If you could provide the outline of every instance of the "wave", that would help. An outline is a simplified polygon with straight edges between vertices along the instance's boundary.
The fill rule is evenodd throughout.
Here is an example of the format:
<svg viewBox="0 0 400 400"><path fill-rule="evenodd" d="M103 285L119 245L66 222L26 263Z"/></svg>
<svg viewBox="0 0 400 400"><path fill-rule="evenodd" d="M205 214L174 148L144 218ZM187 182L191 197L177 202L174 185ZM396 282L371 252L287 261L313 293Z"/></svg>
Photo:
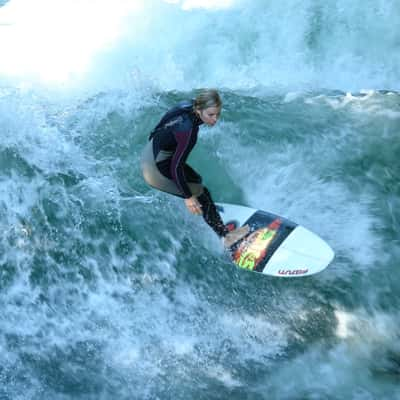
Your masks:
<svg viewBox="0 0 400 400"><path fill-rule="evenodd" d="M77 15L76 4L60 3L63 12L56 13L54 5L46 0L37 0L29 10L35 15L34 21L43 25L42 31L35 32L32 25L21 17L18 6L22 0L12 0L1 10L16 8L7 20L15 21L9 30L1 29L8 39L15 39L18 32L19 61L32 64L33 71L21 70L31 77L41 77L44 81L59 77L68 81L67 85L105 88L146 86L162 90L190 90L196 87L217 87L237 90L257 87L312 88L336 89L356 91L363 89L383 89L398 90L400 86L400 53L395 26L400 17L400 9L396 0L381 2L357 0L350 5L345 0L320 4L310 0L292 2L291 6L276 0L270 2L247 0L208 2L209 8L196 7L196 2L163 1L117 2L113 5L103 0L89 6L81 6ZM12 67L15 46L2 48L5 61ZM50 18L44 18L41 9L47 5ZM57 73L48 69L49 64L52 68L70 67ZM91 30L92 46L87 40L87 34ZM69 28L74 17L74 30ZM214 3L221 7L210 7ZM46 35L51 32L50 41Z"/></svg>

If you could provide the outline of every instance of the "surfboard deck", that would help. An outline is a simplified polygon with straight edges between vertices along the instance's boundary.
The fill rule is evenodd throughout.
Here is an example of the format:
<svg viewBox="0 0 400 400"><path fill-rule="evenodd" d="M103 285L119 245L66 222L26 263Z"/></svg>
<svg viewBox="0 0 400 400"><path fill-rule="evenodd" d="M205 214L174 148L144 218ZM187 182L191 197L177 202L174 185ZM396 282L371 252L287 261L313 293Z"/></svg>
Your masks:
<svg viewBox="0 0 400 400"><path fill-rule="evenodd" d="M278 277L301 277L315 274L323 270L330 264L334 257L334 253L330 246L320 237L306 228L283 217L264 211L238 205L223 203L216 203L218 210L225 224L231 224L233 229L248 224L251 230L246 236L235 243L229 249L232 260L238 267L251 271Z"/></svg>

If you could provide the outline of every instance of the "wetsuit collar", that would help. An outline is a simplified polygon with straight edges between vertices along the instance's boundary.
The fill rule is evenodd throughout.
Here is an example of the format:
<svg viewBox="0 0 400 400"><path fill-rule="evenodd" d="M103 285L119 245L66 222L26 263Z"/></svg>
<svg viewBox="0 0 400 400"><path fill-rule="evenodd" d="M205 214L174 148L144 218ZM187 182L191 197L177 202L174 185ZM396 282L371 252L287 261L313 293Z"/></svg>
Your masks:
<svg viewBox="0 0 400 400"><path fill-rule="evenodd" d="M190 113L190 117L192 121L195 126L198 126L203 124L203 122L199 116L193 111Z"/></svg>

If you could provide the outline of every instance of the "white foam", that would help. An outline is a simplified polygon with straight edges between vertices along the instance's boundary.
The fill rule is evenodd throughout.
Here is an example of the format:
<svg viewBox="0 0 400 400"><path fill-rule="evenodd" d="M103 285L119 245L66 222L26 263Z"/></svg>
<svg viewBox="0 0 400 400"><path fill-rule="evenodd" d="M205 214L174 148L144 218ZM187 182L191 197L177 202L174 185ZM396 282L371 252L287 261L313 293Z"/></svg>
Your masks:
<svg viewBox="0 0 400 400"><path fill-rule="evenodd" d="M234 378L231 371L219 365L216 365L211 367L207 368L207 375L212 378L216 379L221 382L225 386L229 388L233 388L240 387L244 385L240 380Z"/></svg>
<svg viewBox="0 0 400 400"><path fill-rule="evenodd" d="M349 313L344 311L336 310L335 312L335 316L337 320L338 324L337 323L336 333L339 338L346 339L351 333L350 328L351 330L350 324L354 321L354 317Z"/></svg>
<svg viewBox="0 0 400 400"><path fill-rule="evenodd" d="M375 195L367 189L361 193L353 193L352 188L340 180L326 179L323 174L331 175L339 163L343 162L343 151L352 151L353 146L345 147L347 142L338 140L339 154L334 150L337 148L328 143L337 141L335 136L323 136L298 145L281 143L266 139L265 143L259 143L255 146L244 146L240 142L240 133L235 125L226 129L229 133L229 139L217 144L223 161L234 181L239 182L246 195L249 205L255 208L267 210L290 219L314 231L328 241L335 250L341 252L362 268L373 265L382 255L382 242L374 231L379 225L379 220L371 210ZM352 131L351 135L357 135L356 131Z"/></svg>
<svg viewBox="0 0 400 400"><path fill-rule="evenodd" d="M399 89L398 55L396 37L390 27L397 21L398 12L392 4L381 4L365 9L359 16L359 0L349 7L345 0L340 0L335 8L327 3L316 7L313 1L307 0L297 7L291 8L278 1L265 2L252 0L179 0L173 1L155 0L115 1L112 6L105 0L85 3L60 0L56 5L49 0L39 0L34 3L24 0L11 0L0 11L2 42L0 49L3 56L0 74L16 77L15 83L30 85L35 80L57 85L63 90L70 87L89 87L101 90L107 87L125 88L128 82L140 81L142 85L160 90L189 90L195 87L207 86L228 87L232 89L248 89L254 87L330 88L348 90L359 90L363 88L382 88ZM73 18L74 30L69 29ZM379 11L382 18L374 18Z"/></svg>

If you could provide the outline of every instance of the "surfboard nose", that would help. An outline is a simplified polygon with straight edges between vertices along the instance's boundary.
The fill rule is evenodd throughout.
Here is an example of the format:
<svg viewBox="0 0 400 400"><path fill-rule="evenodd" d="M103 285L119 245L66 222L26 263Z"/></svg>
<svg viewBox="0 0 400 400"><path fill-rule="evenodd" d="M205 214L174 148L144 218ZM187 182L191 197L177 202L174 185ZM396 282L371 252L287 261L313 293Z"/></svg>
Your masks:
<svg viewBox="0 0 400 400"><path fill-rule="evenodd" d="M297 226L295 230L291 233L282 245L283 247L307 256L311 258L319 259L327 264L328 264L332 261L334 257L334 253L331 247L320 237L302 226Z"/></svg>
<svg viewBox="0 0 400 400"><path fill-rule="evenodd" d="M321 271L334 259L334 253L331 247L322 239L317 235L302 226L297 226L285 240L273 255L262 273L271 274L286 277L311 275Z"/></svg>
<svg viewBox="0 0 400 400"><path fill-rule="evenodd" d="M315 274L325 269L334 258L334 253L331 247L321 238L316 234L305 228L287 219L265 211L253 209L248 207L223 203L217 203L218 209L224 222L234 221L237 226L248 224L252 227L252 231L234 250L232 254L232 260L241 268L267 275L283 277L300 277Z"/></svg>

